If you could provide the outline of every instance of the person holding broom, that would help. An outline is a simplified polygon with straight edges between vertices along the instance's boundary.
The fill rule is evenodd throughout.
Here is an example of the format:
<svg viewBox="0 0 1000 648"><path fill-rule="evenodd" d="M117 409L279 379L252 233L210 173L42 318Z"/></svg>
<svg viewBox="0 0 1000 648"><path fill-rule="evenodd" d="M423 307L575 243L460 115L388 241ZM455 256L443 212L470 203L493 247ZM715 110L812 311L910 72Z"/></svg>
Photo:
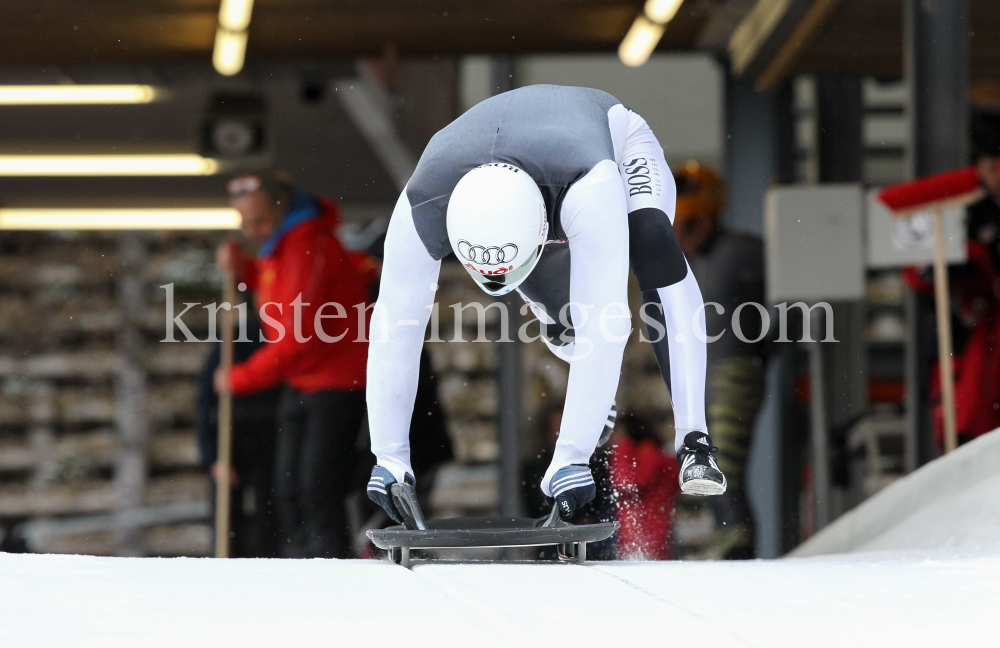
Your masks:
<svg viewBox="0 0 1000 648"><path fill-rule="evenodd" d="M340 213L334 202L296 190L290 179L279 173L262 172L234 177L227 186L231 206L241 213L243 235L257 247L255 255L248 254L235 238L222 242L217 251L218 266L234 274L241 290L252 289L260 315L263 346L230 370L218 368L213 379L219 393L227 387L235 397L260 392L284 384L279 410L274 473L274 497L280 527L279 554L285 557L350 557L350 543L344 501L350 489L356 459L354 448L365 413L366 366L368 346L365 334L369 287L378 269L375 261L366 255L346 250L336 235Z"/></svg>

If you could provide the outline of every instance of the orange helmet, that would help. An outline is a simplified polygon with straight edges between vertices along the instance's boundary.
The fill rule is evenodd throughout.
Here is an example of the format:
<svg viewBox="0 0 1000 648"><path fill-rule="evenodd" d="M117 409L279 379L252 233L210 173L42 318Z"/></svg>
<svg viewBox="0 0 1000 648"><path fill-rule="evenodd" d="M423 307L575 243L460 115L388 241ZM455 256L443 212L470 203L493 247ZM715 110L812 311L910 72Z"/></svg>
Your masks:
<svg viewBox="0 0 1000 648"><path fill-rule="evenodd" d="M675 169L674 174L677 191L677 200L675 221L682 221L692 218L706 216L715 216L721 211L725 203L725 186L718 174L709 167L692 160L683 163Z"/></svg>

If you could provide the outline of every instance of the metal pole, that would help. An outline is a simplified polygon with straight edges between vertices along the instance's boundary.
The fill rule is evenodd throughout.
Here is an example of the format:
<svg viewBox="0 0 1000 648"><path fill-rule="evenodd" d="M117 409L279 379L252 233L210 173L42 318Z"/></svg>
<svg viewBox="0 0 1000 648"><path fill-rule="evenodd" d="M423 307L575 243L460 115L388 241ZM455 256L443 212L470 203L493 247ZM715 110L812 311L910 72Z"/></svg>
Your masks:
<svg viewBox="0 0 1000 648"><path fill-rule="evenodd" d="M517 517L521 514L522 506L520 459L520 431L522 420L522 383L521 342L517 339L519 299L516 294L511 293L503 298L503 304L509 316L510 342L497 342L499 358L497 378L498 388L498 421L497 429L500 459L499 494L499 511L501 515ZM495 95L513 89L514 66L512 57L503 56L493 59L491 86Z"/></svg>
<svg viewBox="0 0 1000 648"><path fill-rule="evenodd" d="M957 168L968 163L969 132L969 73L968 0L906 0L904 58L905 72L911 91L913 141L914 145L913 172L918 177Z"/></svg>
<svg viewBox="0 0 1000 648"><path fill-rule="evenodd" d="M115 418L120 444L115 470L115 485L121 500L120 512L125 516L144 505L148 475L146 455L150 432L147 405L147 378L143 363L145 349L141 322L145 314L145 282L141 273L149 256L144 235L135 231L122 232L119 244L122 271L116 286L117 299L123 319L115 335L117 366L114 383L115 401ZM138 556L143 555L142 530L138 525L126 524L120 529L121 555Z"/></svg>
<svg viewBox="0 0 1000 648"><path fill-rule="evenodd" d="M969 131L969 4L968 0L906 0L904 14L904 57L905 73L911 94L912 168L913 175L917 177L960 167L968 163ZM945 416L946 449L954 446L954 431L953 417L949 423L949 402L953 403L953 380L951 375L950 322L947 309L948 294L946 268L943 255L943 239L940 229L940 217L935 214L935 286L942 393ZM912 434L930 430L928 425L920 425Z"/></svg>
<svg viewBox="0 0 1000 648"><path fill-rule="evenodd" d="M860 182L863 174L863 136L862 132L863 106L861 80L854 76L819 76L816 81L819 124L818 132L819 176L820 182Z"/></svg>
<svg viewBox="0 0 1000 648"><path fill-rule="evenodd" d="M218 466L216 487L215 554L217 558L229 558L231 487L232 396L227 385L219 394L218 411L218 449L216 465ZM233 363L233 334L235 291L233 271L229 270L224 274L223 300L228 307L222 311L222 345L220 359L220 367L228 373Z"/></svg>
<svg viewBox="0 0 1000 648"><path fill-rule="evenodd" d="M522 510L522 500L520 466L520 431L522 419L522 375L521 344L516 335L518 327L518 297L512 293L504 297L503 304L509 313L510 341L498 341L499 364L498 369L499 410L498 415L498 436L500 460L499 503L500 515L518 517Z"/></svg>
<svg viewBox="0 0 1000 648"><path fill-rule="evenodd" d="M822 309L811 310L812 325L810 327L815 338L809 345L810 394L811 436L813 472L813 495L815 510L815 533L826 526L830 520L830 480L828 446L828 418L826 409L823 352L822 341L827 323Z"/></svg>

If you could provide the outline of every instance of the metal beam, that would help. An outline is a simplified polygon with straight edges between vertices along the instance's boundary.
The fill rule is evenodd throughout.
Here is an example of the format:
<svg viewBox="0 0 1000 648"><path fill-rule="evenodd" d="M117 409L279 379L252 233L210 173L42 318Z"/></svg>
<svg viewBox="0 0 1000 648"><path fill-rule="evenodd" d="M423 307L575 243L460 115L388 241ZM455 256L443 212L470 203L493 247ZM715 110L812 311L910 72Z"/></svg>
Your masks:
<svg viewBox="0 0 1000 648"><path fill-rule="evenodd" d="M914 147L913 174L917 177L960 167L968 163L969 137L969 37L968 0L905 0L905 28L904 61L906 77L910 86L913 115L911 120Z"/></svg>
<svg viewBox="0 0 1000 648"><path fill-rule="evenodd" d="M759 0L734 31L728 43L732 69L736 76L748 75L757 78L757 88L761 90L771 89L786 78L800 55L815 38L842 0Z"/></svg>
<svg viewBox="0 0 1000 648"><path fill-rule="evenodd" d="M404 188L416 166L417 160L404 143L397 130L393 120L391 99L367 68L366 63L358 63L358 76L354 78L343 78L336 81L336 95L341 105L363 136L399 191Z"/></svg>
<svg viewBox="0 0 1000 648"><path fill-rule="evenodd" d="M801 55L815 39L823 27L827 25L832 14L841 4L842 0L815 0L787 38L781 45L758 77L756 84L759 89L770 89L788 77L793 67Z"/></svg>

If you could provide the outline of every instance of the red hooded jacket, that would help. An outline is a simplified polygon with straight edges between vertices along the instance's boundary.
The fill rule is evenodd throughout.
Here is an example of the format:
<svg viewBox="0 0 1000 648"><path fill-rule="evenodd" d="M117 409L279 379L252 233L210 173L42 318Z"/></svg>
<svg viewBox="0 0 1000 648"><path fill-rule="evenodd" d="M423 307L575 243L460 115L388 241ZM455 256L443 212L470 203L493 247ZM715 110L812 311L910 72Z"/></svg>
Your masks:
<svg viewBox="0 0 1000 648"><path fill-rule="evenodd" d="M975 437L1000 427L1000 344L996 344L1000 336L1000 282L987 248L980 243L971 239L966 242L969 266L973 271L960 280L950 280L950 287L954 294L963 320L972 325L964 349L953 356L955 392L956 424L958 435ZM941 403L940 375L936 364L930 376L930 396L933 404L932 415L938 447L943 447L943 411ZM923 277L919 268L904 268L903 277L912 288L933 294L933 283Z"/></svg>
<svg viewBox="0 0 1000 648"><path fill-rule="evenodd" d="M232 367L230 384L233 394L241 395L264 390L285 382L301 392L310 393L322 390L359 390L365 388L369 310L369 286L378 273L374 259L363 254L345 250L335 232L341 216L333 201L318 198L319 215L288 230L277 243L270 254L262 258L244 260L240 278L254 291L263 333L268 342L245 362Z"/></svg>

